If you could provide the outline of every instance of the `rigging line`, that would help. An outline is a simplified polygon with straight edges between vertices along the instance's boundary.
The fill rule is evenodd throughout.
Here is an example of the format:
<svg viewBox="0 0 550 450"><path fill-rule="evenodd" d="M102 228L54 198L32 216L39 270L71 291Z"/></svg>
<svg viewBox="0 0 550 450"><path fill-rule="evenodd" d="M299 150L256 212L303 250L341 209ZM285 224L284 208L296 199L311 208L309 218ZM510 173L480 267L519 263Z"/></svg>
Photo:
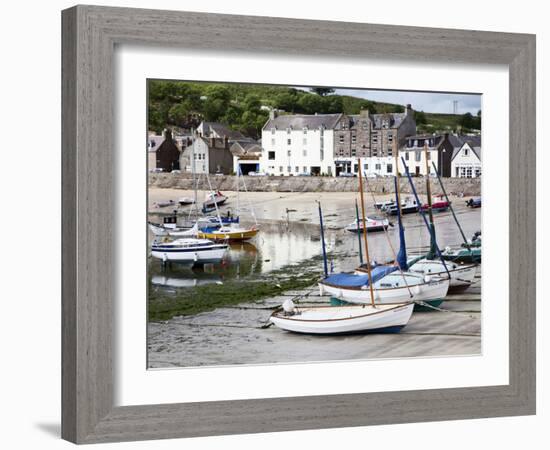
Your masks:
<svg viewBox="0 0 550 450"><path fill-rule="evenodd" d="M389 237L389 232L388 234L387 228L384 228L384 234L387 240L391 250L394 259L394 263L398 262L397 261L397 255ZM399 271L408 290L409 294L412 299L413 296L410 287L407 282L404 273L399 264L397 264ZM368 193L370 193L374 204L376 204L376 200L375 196L373 192L369 187L369 183L365 174L365 186ZM366 228L366 224L363 224L364 229L363 232L367 233ZM368 260L367 263L371 263ZM399 195L396 197L399 198Z"/></svg>

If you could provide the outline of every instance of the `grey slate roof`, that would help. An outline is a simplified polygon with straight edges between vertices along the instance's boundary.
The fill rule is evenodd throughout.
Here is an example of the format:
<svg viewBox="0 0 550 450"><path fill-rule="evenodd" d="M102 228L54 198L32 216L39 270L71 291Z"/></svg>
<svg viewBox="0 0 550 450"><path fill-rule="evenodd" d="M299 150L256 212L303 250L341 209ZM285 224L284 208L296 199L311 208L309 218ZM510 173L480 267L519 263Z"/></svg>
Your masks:
<svg viewBox="0 0 550 450"><path fill-rule="evenodd" d="M203 122L204 135L209 136L211 131L213 131L220 137L226 136L229 140L233 141L238 140L250 140L239 131L234 130L223 124L215 122Z"/></svg>
<svg viewBox="0 0 550 450"><path fill-rule="evenodd" d="M327 129L333 129L336 125L342 116L342 112L337 114L328 114L306 115L281 115L273 119L269 119L267 123L264 125L264 129L276 128L280 130L290 128L297 130L305 128L317 129L323 126Z"/></svg>
<svg viewBox="0 0 550 450"><path fill-rule="evenodd" d="M481 160L481 136L465 136L449 135L449 140L453 147L453 151L452 160L460 150L466 142L472 149L478 158Z"/></svg>
<svg viewBox="0 0 550 450"><path fill-rule="evenodd" d="M253 141L235 141L230 148L233 155L238 156L244 157L253 156L260 156L262 151L261 146L257 143Z"/></svg>
<svg viewBox="0 0 550 450"><path fill-rule="evenodd" d="M406 117L406 113L388 113L386 114L371 114L370 116L372 123L373 121L374 128L381 129L383 128L383 124L385 120L388 120L388 128L396 128L400 126L403 121Z"/></svg>
<svg viewBox="0 0 550 450"><path fill-rule="evenodd" d="M148 136L148 151L155 152L161 145L164 142L165 138L163 135L152 135Z"/></svg>
<svg viewBox="0 0 550 450"><path fill-rule="evenodd" d="M444 135L440 134L432 135L434 134L422 134L418 135L414 135L405 137L406 142L402 149L405 150L408 148L419 148L417 147L410 147L406 144L410 141L423 141L429 139L433 139L433 145L429 147L438 147L445 139ZM419 147L423 147L424 143L419 142L418 145Z"/></svg>

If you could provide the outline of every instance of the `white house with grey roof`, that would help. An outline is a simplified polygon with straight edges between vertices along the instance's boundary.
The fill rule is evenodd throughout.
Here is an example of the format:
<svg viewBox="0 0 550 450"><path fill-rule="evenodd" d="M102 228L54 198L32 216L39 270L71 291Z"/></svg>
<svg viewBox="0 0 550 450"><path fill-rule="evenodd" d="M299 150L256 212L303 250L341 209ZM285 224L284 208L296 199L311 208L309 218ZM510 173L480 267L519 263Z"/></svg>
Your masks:
<svg viewBox="0 0 550 450"><path fill-rule="evenodd" d="M454 147L451 165L451 176L459 178L476 178L481 176L482 172L481 141L481 136L454 136L456 142Z"/></svg>
<svg viewBox="0 0 550 450"><path fill-rule="evenodd" d="M312 175L334 175L334 128L344 114L296 115L283 115L276 117L272 114L262 130L262 155L260 159L260 166L262 171L271 175L289 175L298 176L303 174Z"/></svg>

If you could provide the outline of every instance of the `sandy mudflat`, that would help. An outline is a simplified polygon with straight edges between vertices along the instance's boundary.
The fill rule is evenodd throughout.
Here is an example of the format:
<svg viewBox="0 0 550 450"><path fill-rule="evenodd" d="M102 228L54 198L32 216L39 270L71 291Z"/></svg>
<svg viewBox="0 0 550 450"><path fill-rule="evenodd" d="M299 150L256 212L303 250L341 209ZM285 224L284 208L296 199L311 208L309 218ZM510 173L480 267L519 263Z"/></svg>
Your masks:
<svg viewBox="0 0 550 450"><path fill-rule="evenodd" d="M398 334L333 337L320 337L292 334L273 327L262 329L273 308L279 306L285 298L297 296L300 292L287 292L283 295L250 303L223 307L191 316L175 317L167 321L148 323L148 346L149 364L150 368L274 363L429 356L469 355L481 353L481 278L476 284L460 295L449 296L441 308L452 312L415 312L409 324ZM313 233L318 233L319 219L316 200L321 201L326 228L339 239L350 242L354 240L343 228L355 219L355 195L349 192L301 193L252 192L241 196L241 205L247 206L251 204L260 223L287 222L311 226ZM436 215L438 241L441 247L459 244L461 240L451 214L447 212ZM467 208L462 198L453 197L452 201L467 237L480 229L481 210ZM149 190L149 213L170 212L173 208L156 208L155 202L194 196L192 191L153 188ZM427 244L426 231L419 215L408 215L406 219L407 246L411 248ZM316 286L312 286L307 297L302 298L301 302L327 303L330 299L319 296ZM374 253L388 248L384 234L372 237L372 246ZM230 198L222 211L236 207L236 192L223 192ZM347 270L346 262L356 264L356 253L344 257L340 263ZM367 214L380 214L372 205L374 200L368 196ZM376 201L391 199L391 195L377 195ZM390 239L397 240L396 227L389 234ZM204 192L199 192L199 202L204 198Z"/></svg>

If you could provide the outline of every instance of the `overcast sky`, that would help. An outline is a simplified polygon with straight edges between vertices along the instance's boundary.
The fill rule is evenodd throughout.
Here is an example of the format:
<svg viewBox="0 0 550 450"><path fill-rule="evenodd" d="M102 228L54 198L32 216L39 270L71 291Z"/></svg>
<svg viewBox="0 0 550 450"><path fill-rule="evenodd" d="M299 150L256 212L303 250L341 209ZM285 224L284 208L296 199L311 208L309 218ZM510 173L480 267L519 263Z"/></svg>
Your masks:
<svg viewBox="0 0 550 450"><path fill-rule="evenodd" d="M462 94L421 92L399 91L370 90L346 89L336 89L337 94L354 96L372 100L404 105L410 103L415 110L428 112L441 113L453 113L453 100L458 101L457 110L460 115L469 112L475 115L481 108L481 95L477 94Z"/></svg>

